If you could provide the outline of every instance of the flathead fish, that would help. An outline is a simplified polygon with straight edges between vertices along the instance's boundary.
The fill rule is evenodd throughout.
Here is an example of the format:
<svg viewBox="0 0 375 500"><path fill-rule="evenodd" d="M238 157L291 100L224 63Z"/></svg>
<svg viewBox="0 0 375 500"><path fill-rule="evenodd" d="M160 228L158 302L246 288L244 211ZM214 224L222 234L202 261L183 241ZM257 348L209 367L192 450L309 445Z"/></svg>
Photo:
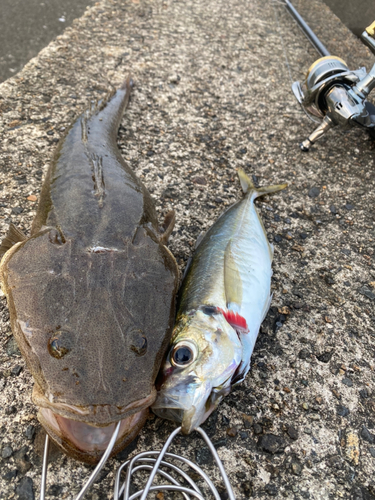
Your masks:
<svg viewBox="0 0 375 500"><path fill-rule="evenodd" d="M0 267L1 285L7 297L13 333L34 379L33 400L39 408L38 417L52 439L68 453L86 462L96 462L109 442L117 422L122 422L113 454L117 452L134 438L146 420L149 406L154 402L156 395L154 383L172 331L178 275L175 259L165 245L174 225L174 213L167 215L163 231L159 230L154 204L147 190L123 160L116 143L117 131L129 98L131 83L129 79L114 94L94 105L75 122L59 145L43 185L38 208L29 238L12 226L1 247L3 255Z"/></svg>
<svg viewBox="0 0 375 500"><path fill-rule="evenodd" d="M284 189L287 184L257 188L243 171L239 169L238 173L245 196L222 215L208 231L198 245L181 287L176 321L168 354L159 375L157 398L151 409L159 416L180 422L184 433L188 433L200 426L234 385L242 381L250 368L250 360L260 326L269 308L271 299L270 292L273 252L254 202L257 197Z"/></svg>

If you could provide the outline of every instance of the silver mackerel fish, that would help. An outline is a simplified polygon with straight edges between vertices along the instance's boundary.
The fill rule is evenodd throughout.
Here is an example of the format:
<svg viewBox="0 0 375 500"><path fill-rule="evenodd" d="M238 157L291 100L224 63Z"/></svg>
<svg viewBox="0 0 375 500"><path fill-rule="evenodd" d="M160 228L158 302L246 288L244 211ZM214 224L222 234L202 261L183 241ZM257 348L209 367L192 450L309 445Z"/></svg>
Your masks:
<svg viewBox="0 0 375 500"><path fill-rule="evenodd" d="M284 189L287 184L256 188L244 171L239 169L238 173L244 194L244 198L232 206L221 216L198 243L191 264L186 273L180 290L178 311L169 351L158 378L158 396L151 409L159 416L180 422L184 433L189 433L203 423L233 386L243 380L250 368L250 361L260 326L269 308L271 300L270 290L272 270L273 249L267 238L264 226L254 203L257 197Z"/></svg>

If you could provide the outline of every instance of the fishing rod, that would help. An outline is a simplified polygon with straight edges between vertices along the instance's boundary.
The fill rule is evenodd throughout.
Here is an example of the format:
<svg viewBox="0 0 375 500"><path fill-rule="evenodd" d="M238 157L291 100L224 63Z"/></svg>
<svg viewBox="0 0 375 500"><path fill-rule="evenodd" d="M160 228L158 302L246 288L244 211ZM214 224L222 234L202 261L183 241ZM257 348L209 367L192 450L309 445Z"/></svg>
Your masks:
<svg viewBox="0 0 375 500"><path fill-rule="evenodd" d="M285 0L285 4L287 8L309 40L319 53L322 57L331 56L328 50L304 20L289 0Z"/></svg>
<svg viewBox="0 0 375 500"><path fill-rule="evenodd" d="M319 123L318 127L300 144L301 151L308 151L312 145L332 128L336 126L346 129L353 127L358 127L375 131L375 106L367 101L367 97L375 87L375 63L368 74L364 66L356 70L350 70L346 63L340 58L331 54L298 12L289 0L285 0L285 6L298 24L309 40L319 53L321 57L312 64L307 73L305 80L301 82L295 81L292 85L292 90L298 102L312 121ZM361 39L375 55L375 21L361 34Z"/></svg>

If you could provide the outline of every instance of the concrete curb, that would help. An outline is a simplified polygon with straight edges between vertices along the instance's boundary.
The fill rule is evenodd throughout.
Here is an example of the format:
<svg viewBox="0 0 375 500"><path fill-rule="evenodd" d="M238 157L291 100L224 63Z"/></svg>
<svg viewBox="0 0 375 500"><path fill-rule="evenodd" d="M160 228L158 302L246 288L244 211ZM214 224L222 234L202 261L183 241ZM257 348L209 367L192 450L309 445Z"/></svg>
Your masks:
<svg viewBox="0 0 375 500"><path fill-rule="evenodd" d="M100 98L110 85L117 86L131 72L137 85L119 133L119 145L123 155L153 194L160 216L173 206L177 213L177 224L170 246L182 270L200 231L207 229L223 210L241 196L235 172L239 166L258 177L260 184L289 181L290 189L258 204L268 235L275 245L273 304L259 336L249 376L223 403L206 425L240 498L375 498L375 370L374 288L375 276L374 159L373 146L363 131L332 131L308 155L300 152L297 145L313 128L294 102L285 61L285 52L293 79L300 79L317 56L280 3L238 0L175 1L169 0L105 0L97 3L26 66L19 74L0 85L1 178L0 183L0 232L4 235L11 221L27 233L30 228L46 167L63 131L91 100ZM38 492L41 471L40 444L43 438L31 398L32 379L13 343L5 300L1 297L0 410L1 467L0 499L18 498L31 500ZM333 54L343 57L353 69L374 62L368 51L319 0L302 0L294 4ZM90 469L56 453L50 466L47 498L74 498ZM174 426L152 417L132 449L158 449ZM120 462L112 461L87 499L110 498L115 470ZM197 439L180 439L179 444L202 464L206 459Z"/></svg>

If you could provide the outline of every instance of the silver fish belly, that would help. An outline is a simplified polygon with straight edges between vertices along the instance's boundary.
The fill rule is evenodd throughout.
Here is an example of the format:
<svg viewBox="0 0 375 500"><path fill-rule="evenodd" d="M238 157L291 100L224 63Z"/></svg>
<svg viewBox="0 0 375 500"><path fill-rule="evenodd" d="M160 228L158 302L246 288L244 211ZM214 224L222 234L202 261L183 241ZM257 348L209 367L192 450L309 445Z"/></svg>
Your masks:
<svg viewBox="0 0 375 500"><path fill-rule="evenodd" d="M201 424L230 390L233 385L243 380L250 367L250 361L260 326L268 310L271 300L270 291L273 251L254 202L257 197L284 189L286 185L273 186L256 189L243 171L238 171L245 197L228 209L209 230L199 244L181 287L177 318L169 352L159 377L159 389L157 399L153 406L153 411L161 416L182 422L183 431L187 433Z"/></svg>

